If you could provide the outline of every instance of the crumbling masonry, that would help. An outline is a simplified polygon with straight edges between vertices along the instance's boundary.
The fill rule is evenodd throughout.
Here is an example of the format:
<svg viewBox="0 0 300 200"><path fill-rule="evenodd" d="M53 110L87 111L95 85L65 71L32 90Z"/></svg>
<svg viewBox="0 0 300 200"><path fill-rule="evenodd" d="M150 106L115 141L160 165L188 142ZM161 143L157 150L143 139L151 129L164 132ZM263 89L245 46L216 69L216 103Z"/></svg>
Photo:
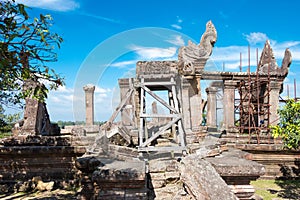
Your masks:
<svg viewBox="0 0 300 200"><path fill-rule="evenodd" d="M139 61L136 65L136 77L128 79L119 79L121 102L102 130L111 141L117 138L125 140L127 144L132 144L139 147L139 151L177 151L186 150L186 146L199 141L207 129L217 128L217 118L216 94L221 88L223 95L223 124L221 128L228 134L242 133L257 134L259 144L259 135L269 133L269 125L278 123L278 116L277 112L280 94L284 80L287 75L291 61L291 53L287 48L281 68L277 64L268 40L266 43L261 55L256 72L250 72L250 68L245 72L213 72L205 70L205 65L211 54L214 44L217 39L217 33L213 24L209 21L206 26L206 30L201 39L200 44L195 44L189 41L187 46L183 46L179 50L178 61ZM201 80L213 80L211 87L206 88L207 96L207 101L202 100L201 89ZM151 107L153 102L148 102L148 95L156 101L151 113L147 108ZM165 113L156 113L158 104L166 109ZM121 122L113 123L119 113L121 113ZM205 108L207 112L205 125L202 113ZM158 91L163 91L167 93L167 97L162 97ZM168 145L159 145L160 142Z"/></svg>
<svg viewBox="0 0 300 200"><path fill-rule="evenodd" d="M253 133L257 138L256 143L260 143L260 136L269 133L269 125L277 123L278 118L277 111L279 96L283 82L288 73L291 57L290 50L286 50L282 66L278 67L268 40L261 55L256 72L250 72L250 64L247 72L213 72L205 70L205 65L211 54L218 35L214 26L210 20L206 25L206 30L198 44L189 41L187 46L180 47L177 61L140 61L136 63L136 78L119 79L120 95L120 103L106 124L100 127L100 131L93 145L88 148L86 156L76 161L76 167L83 172L82 184L83 188L81 195L86 198L106 199L117 198L132 199L134 195L138 199L182 199L186 198L205 199L253 199L254 189L249 183L265 173L265 169L262 165L249 160L253 156L230 148L217 137L222 135L210 132L220 130L228 136L247 133L250 137ZM217 119L217 94L221 91L223 98L223 126L218 128ZM203 100L201 89L201 80L214 80L206 90L208 100ZM115 122L118 115L122 118L119 122Z"/></svg>

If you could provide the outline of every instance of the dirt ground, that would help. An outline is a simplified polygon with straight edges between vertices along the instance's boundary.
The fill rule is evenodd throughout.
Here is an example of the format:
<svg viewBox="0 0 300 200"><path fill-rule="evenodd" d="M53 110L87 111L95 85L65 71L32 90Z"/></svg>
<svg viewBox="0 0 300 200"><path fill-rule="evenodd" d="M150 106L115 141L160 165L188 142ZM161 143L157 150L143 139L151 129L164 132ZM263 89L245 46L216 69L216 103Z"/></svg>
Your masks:
<svg viewBox="0 0 300 200"><path fill-rule="evenodd" d="M35 192L23 193L18 193L6 195L1 195L0 193L0 199L3 200L73 200L77 199L77 196L75 191L70 191L58 189L51 191L38 192L40 191Z"/></svg>
<svg viewBox="0 0 300 200"><path fill-rule="evenodd" d="M300 199L300 180L259 180L251 182L256 190L256 194L263 198L265 200L286 200L288 199L292 200L296 200ZM7 195L0 194L0 199L3 200L76 200L78 195L76 191L65 190L59 189L51 191L46 191L42 192L38 191L26 193L22 193L6 194Z"/></svg>

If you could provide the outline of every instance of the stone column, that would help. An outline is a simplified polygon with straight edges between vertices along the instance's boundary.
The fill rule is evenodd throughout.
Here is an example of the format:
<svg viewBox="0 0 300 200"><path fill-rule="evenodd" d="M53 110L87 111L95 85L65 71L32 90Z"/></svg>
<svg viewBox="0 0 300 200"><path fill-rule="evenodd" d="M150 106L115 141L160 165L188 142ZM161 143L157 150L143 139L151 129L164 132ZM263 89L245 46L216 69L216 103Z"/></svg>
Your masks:
<svg viewBox="0 0 300 200"><path fill-rule="evenodd" d="M225 80L224 83L224 88L223 101L223 105L224 111L223 109L224 119L224 127L227 132L230 128L234 127L234 104L235 94L236 82L235 82L231 80Z"/></svg>
<svg viewBox="0 0 300 200"><path fill-rule="evenodd" d="M155 101L153 101L152 104L152 114L158 114L157 102ZM158 123L159 122L159 118L152 118L152 122L154 123Z"/></svg>
<svg viewBox="0 0 300 200"><path fill-rule="evenodd" d="M200 76L198 76L197 75L195 83L194 81L193 84L197 84L196 87L197 88L195 93L190 99L190 105L191 111L190 109L191 114L192 130L195 131L199 131L202 123L202 99L200 81ZM195 86L191 86L194 88L195 88Z"/></svg>
<svg viewBox="0 0 300 200"><path fill-rule="evenodd" d="M277 125L279 121L279 116L277 111L278 109L279 101L279 97L281 86L282 83L273 81L271 81L270 84L270 91L269 95L270 97L269 101L270 107L270 114L269 119L270 125Z"/></svg>
<svg viewBox="0 0 300 200"><path fill-rule="evenodd" d="M126 105L121 111L121 120L123 125L128 126L132 125L132 109L133 105L132 104L132 100L130 97L126 103ZM118 80L120 91L120 102L125 98L127 93L130 88L131 80L127 78L123 78Z"/></svg>
<svg viewBox="0 0 300 200"><path fill-rule="evenodd" d="M95 86L90 84L89 84L83 87L84 92L85 90L85 94L86 112L86 125L89 126L94 124L94 96Z"/></svg>
<svg viewBox="0 0 300 200"><path fill-rule="evenodd" d="M216 120L216 98L217 88L215 87L208 87L207 89L206 87L207 97L207 114L206 119L207 117L207 121L206 123L209 128L215 128L217 127Z"/></svg>
<svg viewBox="0 0 300 200"><path fill-rule="evenodd" d="M183 117L183 121L184 129L187 130L191 130L191 121L190 104L190 97L189 90L190 84L187 79L182 78L182 90L181 94L182 96L181 100L182 102L180 103L182 108Z"/></svg>
<svg viewBox="0 0 300 200"><path fill-rule="evenodd" d="M201 107L202 105L202 101L201 94L195 94L197 95L193 95L190 99L191 116L192 128L193 131L199 131L202 123L202 111Z"/></svg>

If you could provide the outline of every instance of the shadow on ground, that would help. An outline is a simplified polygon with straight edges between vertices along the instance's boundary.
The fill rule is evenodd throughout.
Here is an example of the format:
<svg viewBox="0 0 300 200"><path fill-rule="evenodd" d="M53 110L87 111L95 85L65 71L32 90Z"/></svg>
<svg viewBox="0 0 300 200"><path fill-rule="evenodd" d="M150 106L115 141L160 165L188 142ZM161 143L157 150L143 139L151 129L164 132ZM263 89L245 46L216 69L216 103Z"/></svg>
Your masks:
<svg viewBox="0 0 300 200"><path fill-rule="evenodd" d="M77 194L76 196L75 192L62 190L53 190L55 191L47 192L49 191L41 192L37 192L19 193L9 194L5 195L1 195L0 198L2 200L44 200L73 200L77 199Z"/></svg>
<svg viewBox="0 0 300 200"><path fill-rule="evenodd" d="M300 199L300 181L299 179L297 180L276 180L275 182L281 189L282 190L278 191L277 196L286 199L298 199L296 200Z"/></svg>
<svg viewBox="0 0 300 200"><path fill-rule="evenodd" d="M294 166L286 166L285 164L281 164L280 167L281 167L280 170L283 176L275 180L275 183L282 189L277 193L278 197L280 197L286 199L300 199L300 176L299 178L300 172L300 159L296 159L294 162Z"/></svg>

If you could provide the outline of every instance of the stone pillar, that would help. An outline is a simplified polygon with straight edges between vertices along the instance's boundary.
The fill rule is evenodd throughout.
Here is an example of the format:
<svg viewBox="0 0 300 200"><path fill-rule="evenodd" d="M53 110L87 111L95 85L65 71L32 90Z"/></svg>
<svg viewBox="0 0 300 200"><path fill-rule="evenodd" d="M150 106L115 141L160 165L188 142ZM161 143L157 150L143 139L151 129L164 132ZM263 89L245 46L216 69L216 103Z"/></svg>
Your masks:
<svg viewBox="0 0 300 200"><path fill-rule="evenodd" d="M182 91L181 95L182 95L181 101L183 101L180 103L182 108L183 117L183 121L184 129L187 130L191 130L191 122L190 105L190 97L189 90L190 84L187 79L182 78Z"/></svg>
<svg viewBox="0 0 300 200"><path fill-rule="evenodd" d="M94 124L94 96L95 86L90 84L89 84L83 87L84 92L85 90L85 94L86 112L86 125L89 126Z"/></svg>
<svg viewBox="0 0 300 200"><path fill-rule="evenodd" d="M51 126L50 118L46 107L46 103L45 102L41 102L31 96L25 99L24 121L23 126L22 126L20 131L14 131L15 134L26 135L44 135L59 134L58 132L56 133L51 133L53 132ZM33 91L37 86L41 87L42 85L38 82L29 79L24 82L23 89L24 91L29 90Z"/></svg>
<svg viewBox="0 0 300 200"><path fill-rule="evenodd" d="M191 89L193 90L193 94L190 99L190 108L191 116L192 130L197 132L198 131L199 131L202 124L202 101L201 88L200 81L201 77L200 76L196 76L194 80L192 80L191 85Z"/></svg>
<svg viewBox="0 0 300 200"><path fill-rule="evenodd" d="M206 119L207 117L207 121L206 123L209 128L216 128L217 126L216 121L216 98L217 88L215 87L208 87L207 89L206 87L207 97L207 114Z"/></svg>
<svg viewBox="0 0 300 200"><path fill-rule="evenodd" d="M229 129L234 127L234 104L235 94L236 82L235 82L231 80L225 80L224 83L224 88L223 101L223 105L224 111L223 109L224 119L224 129L228 131Z"/></svg>
<svg viewBox="0 0 300 200"><path fill-rule="evenodd" d="M270 125L277 125L279 121L279 116L277 111L278 109L279 102L279 98L281 86L282 83L274 81L271 81L270 84L270 91L269 96L270 96L269 100L270 110L269 109L270 113L269 119Z"/></svg>
<svg viewBox="0 0 300 200"><path fill-rule="evenodd" d="M190 99L191 117L192 127L192 131L199 131L202 123L202 99L201 94L195 94L197 95L193 95Z"/></svg>
<svg viewBox="0 0 300 200"><path fill-rule="evenodd" d="M121 111L121 120L123 125L128 126L132 125L132 110L133 106L132 104L132 100L130 97L129 99L126 103L126 105ZM130 89L131 79L125 78L118 80L120 91L120 102L125 98L128 91Z"/></svg>
<svg viewBox="0 0 300 200"><path fill-rule="evenodd" d="M152 104L152 114L158 114L157 102L155 101L153 101ZM154 123L158 123L159 122L159 118L152 118L152 122Z"/></svg>

